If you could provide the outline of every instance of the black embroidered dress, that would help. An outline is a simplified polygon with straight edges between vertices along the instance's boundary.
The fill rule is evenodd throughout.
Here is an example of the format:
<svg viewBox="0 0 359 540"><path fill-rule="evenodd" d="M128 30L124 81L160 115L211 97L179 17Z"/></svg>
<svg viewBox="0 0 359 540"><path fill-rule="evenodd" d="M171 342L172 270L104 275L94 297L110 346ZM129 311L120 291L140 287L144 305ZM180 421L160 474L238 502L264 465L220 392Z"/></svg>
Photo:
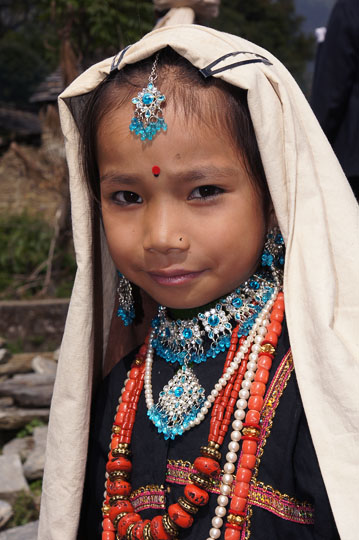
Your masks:
<svg viewBox="0 0 359 540"><path fill-rule="evenodd" d="M261 414L261 431L257 454L257 467L252 478L248 500L247 521L240 540L336 540L340 538L336 528L310 435L296 380L286 327L284 323L268 383L264 404ZM131 500L136 512L140 512L143 519L152 519L155 515L165 513L165 509L182 495L195 459L199 456L199 447L207 442L209 430L210 412L202 423L174 440L165 440L148 418L143 390L140 398L131 443L133 469L131 476L132 491ZM94 401L91 426L87 470L78 540L100 540L105 473L112 424L120 392L135 355L131 354L115 366L103 382ZM208 538L219 492L219 483L210 495L209 504L198 511L191 528L181 530L180 539L204 540ZM225 352L216 358L194 366L194 370L207 395L221 376L225 357ZM152 381L154 400L175 372L177 367L156 356L153 364ZM231 430L230 428L221 450L223 467ZM225 537L223 526L221 538Z"/></svg>

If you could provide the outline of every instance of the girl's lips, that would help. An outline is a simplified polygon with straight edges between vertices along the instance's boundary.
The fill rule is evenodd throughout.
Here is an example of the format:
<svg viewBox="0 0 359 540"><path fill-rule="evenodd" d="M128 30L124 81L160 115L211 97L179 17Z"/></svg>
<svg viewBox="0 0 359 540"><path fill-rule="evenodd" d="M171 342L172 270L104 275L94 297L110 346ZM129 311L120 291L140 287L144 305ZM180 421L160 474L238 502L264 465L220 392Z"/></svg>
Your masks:
<svg viewBox="0 0 359 540"><path fill-rule="evenodd" d="M148 272L149 276L155 281L159 284L164 285L179 285L187 283L192 280L196 278L204 272L202 271L196 271L194 272L182 270L177 270L170 272Z"/></svg>

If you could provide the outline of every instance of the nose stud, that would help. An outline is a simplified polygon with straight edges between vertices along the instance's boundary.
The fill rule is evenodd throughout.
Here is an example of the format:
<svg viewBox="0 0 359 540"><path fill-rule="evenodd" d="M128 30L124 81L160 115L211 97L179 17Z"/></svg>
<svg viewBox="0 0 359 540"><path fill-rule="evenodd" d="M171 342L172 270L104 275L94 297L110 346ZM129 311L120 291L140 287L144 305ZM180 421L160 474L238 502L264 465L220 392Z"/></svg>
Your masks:
<svg viewBox="0 0 359 540"><path fill-rule="evenodd" d="M159 176L160 172L160 167L158 166L153 166L152 168L152 172L155 177L157 178Z"/></svg>

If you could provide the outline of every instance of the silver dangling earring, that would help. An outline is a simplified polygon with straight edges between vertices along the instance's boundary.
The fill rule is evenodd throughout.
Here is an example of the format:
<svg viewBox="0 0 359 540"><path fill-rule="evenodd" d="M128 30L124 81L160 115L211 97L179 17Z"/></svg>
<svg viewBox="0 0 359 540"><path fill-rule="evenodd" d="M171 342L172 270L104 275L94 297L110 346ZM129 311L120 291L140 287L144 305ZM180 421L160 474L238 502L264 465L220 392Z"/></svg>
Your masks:
<svg viewBox="0 0 359 540"><path fill-rule="evenodd" d="M277 282L281 280L281 276L283 271L285 254L285 247L283 238L279 228L275 227L267 233L264 248L262 253L261 260L262 267L269 267L274 277Z"/></svg>
<svg viewBox="0 0 359 540"><path fill-rule="evenodd" d="M134 301L132 293L132 288L131 284L127 278L122 274L118 270L119 281L117 290L119 303L118 307L117 316L121 318L125 326L131 325L135 317L134 305Z"/></svg>

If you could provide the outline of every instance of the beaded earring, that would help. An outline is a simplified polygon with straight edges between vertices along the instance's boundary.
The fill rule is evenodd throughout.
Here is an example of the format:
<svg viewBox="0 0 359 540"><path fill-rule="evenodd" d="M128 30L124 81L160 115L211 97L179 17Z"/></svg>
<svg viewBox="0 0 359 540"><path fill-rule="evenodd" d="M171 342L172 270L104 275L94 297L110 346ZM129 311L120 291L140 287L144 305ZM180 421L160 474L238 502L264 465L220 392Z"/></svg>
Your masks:
<svg viewBox="0 0 359 540"><path fill-rule="evenodd" d="M285 247L283 238L279 228L275 227L267 233L264 248L262 253L261 260L262 267L269 267L274 276L278 276L282 272L284 265Z"/></svg>
<svg viewBox="0 0 359 540"><path fill-rule="evenodd" d="M122 274L118 270L119 281L117 290L118 298L119 305L118 306L117 316L121 318L125 326L131 325L135 317L134 302L132 292L132 288L131 284L127 278Z"/></svg>

